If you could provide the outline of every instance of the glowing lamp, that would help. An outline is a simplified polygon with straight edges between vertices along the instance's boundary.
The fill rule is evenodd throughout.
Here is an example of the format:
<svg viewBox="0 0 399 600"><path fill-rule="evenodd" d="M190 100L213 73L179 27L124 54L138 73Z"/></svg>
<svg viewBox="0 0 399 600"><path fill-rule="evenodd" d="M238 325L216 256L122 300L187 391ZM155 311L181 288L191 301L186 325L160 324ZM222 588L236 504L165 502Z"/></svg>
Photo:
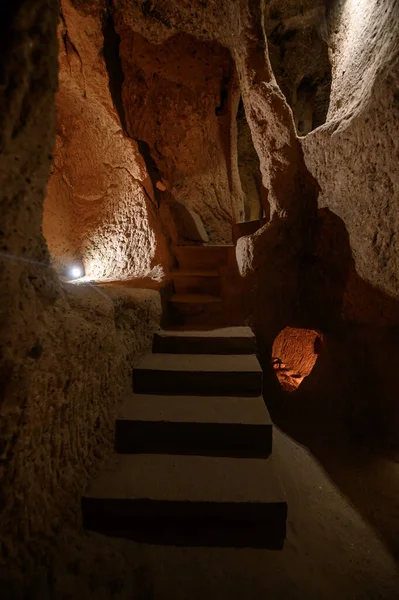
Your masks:
<svg viewBox="0 0 399 600"><path fill-rule="evenodd" d="M69 270L69 274L72 280L73 279L78 279L84 276L84 271L82 267L78 265L73 265Z"/></svg>

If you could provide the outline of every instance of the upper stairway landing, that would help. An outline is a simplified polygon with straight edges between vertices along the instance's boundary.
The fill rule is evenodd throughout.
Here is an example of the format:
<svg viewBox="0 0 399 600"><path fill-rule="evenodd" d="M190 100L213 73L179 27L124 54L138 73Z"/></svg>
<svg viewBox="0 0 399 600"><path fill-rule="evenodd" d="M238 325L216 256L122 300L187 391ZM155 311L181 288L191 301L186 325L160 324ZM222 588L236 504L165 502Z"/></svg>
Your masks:
<svg viewBox="0 0 399 600"><path fill-rule="evenodd" d="M195 246L175 246L174 250L178 263L178 268L171 273L174 287L174 292L168 301L168 325L195 328L210 328L219 327L230 324L231 317L226 310L225 295L225 279L235 270L235 254L233 245L197 245Z"/></svg>

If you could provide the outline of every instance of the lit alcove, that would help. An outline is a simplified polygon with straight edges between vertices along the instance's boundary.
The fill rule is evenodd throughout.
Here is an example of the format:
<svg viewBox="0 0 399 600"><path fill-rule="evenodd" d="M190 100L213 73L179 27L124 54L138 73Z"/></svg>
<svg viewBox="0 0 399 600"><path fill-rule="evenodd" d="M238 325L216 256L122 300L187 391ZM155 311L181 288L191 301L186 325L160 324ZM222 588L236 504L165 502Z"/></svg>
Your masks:
<svg viewBox="0 0 399 600"><path fill-rule="evenodd" d="M287 392L293 392L298 389L305 377L309 375L313 369L323 345L323 337L321 333L315 330L289 327L285 327L277 336L273 342L272 351L272 365L278 380L282 389Z"/></svg>

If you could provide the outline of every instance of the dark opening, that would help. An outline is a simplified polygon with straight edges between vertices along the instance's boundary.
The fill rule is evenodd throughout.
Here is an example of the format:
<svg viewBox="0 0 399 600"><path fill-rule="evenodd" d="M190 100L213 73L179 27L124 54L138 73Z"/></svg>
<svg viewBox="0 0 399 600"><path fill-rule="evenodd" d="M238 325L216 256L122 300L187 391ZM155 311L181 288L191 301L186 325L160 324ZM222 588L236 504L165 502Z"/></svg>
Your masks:
<svg viewBox="0 0 399 600"><path fill-rule="evenodd" d="M268 220L270 216L270 208L268 200L268 190L263 186L259 158L253 144L251 132L247 122L243 102L241 97L237 113L237 139L238 165L242 189L245 195L245 201L244 205L245 211L243 222L256 221L264 218Z"/></svg>
<svg viewBox="0 0 399 600"><path fill-rule="evenodd" d="M329 106L331 86L331 72L321 77L307 76L303 78L296 91L296 101L293 107L294 117L297 130L299 135L305 135L314 129L325 123Z"/></svg>
<svg viewBox="0 0 399 600"><path fill-rule="evenodd" d="M328 46L325 37L323 17L317 18L312 14L310 9L297 8L296 16L301 17L296 20L292 18L294 9L290 9L290 19L285 16L287 10L282 7L281 10L270 9L265 23L265 27L269 45L269 55L273 70L278 84L293 112L295 124L299 135L305 135L326 122L330 99L332 77Z"/></svg>
<svg viewBox="0 0 399 600"><path fill-rule="evenodd" d="M126 117L123 102L122 92L124 77L122 65L119 52L120 42L120 35L116 32L112 14L109 10L103 20L103 33L104 39L103 54L109 78L109 86L114 105L118 113L123 130L126 132Z"/></svg>

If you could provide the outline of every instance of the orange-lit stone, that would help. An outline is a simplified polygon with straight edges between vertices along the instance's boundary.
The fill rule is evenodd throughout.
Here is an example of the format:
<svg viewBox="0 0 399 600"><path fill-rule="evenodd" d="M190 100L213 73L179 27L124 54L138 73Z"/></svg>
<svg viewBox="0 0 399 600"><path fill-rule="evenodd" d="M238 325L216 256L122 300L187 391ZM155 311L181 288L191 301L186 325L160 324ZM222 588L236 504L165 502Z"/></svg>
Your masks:
<svg viewBox="0 0 399 600"><path fill-rule="evenodd" d="M283 390L291 392L296 390L302 382L304 378L310 374L315 364L323 342L321 334L311 329L306 329L285 327L278 335L274 341L272 349L272 363L278 379Z"/></svg>

